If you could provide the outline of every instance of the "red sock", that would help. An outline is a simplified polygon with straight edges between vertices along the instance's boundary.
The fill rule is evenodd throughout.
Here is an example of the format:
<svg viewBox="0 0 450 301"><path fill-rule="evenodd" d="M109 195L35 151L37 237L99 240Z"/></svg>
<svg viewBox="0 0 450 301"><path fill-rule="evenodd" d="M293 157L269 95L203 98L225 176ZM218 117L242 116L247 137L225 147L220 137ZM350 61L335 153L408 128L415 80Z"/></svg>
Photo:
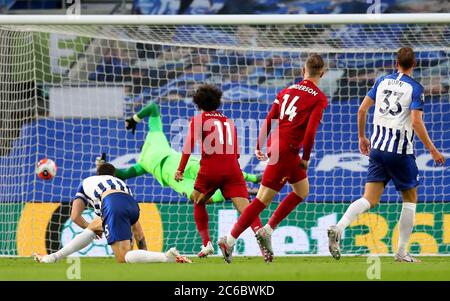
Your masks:
<svg viewBox="0 0 450 301"><path fill-rule="evenodd" d="M250 226L265 208L265 206L259 199L255 198L246 208L240 216L236 223L235 224L231 232L232 236L237 239L240 235L243 232Z"/></svg>
<svg viewBox="0 0 450 301"><path fill-rule="evenodd" d="M197 228L198 231L201 237L203 245L206 246L206 245L210 240L208 221L208 214L206 208L206 203L194 203L194 217Z"/></svg>
<svg viewBox="0 0 450 301"><path fill-rule="evenodd" d="M299 203L303 201L304 200L293 192L292 191L289 195L284 198L275 211L270 219L268 223L272 229L275 229L281 221L287 217L296 207Z"/></svg>
<svg viewBox="0 0 450 301"><path fill-rule="evenodd" d="M258 215L251 225L252 230L256 233L256 231L260 228L264 227L263 226L262 224L259 216Z"/></svg>

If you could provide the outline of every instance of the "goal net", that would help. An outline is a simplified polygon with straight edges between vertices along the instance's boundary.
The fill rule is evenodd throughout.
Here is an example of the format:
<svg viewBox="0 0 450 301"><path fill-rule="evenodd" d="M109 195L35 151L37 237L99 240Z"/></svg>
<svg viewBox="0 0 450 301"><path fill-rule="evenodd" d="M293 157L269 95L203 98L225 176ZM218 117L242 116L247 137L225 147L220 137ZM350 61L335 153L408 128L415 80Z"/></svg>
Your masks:
<svg viewBox="0 0 450 301"><path fill-rule="evenodd" d="M319 85L330 101L318 132L308 173L311 186L309 197L274 231L273 242L275 255L328 255L326 229L337 222L351 202L361 197L367 172L368 159L358 152L357 111L360 103L378 76L395 71L395 54L399 47L408 46L416 50L417 62L413 77L425 87L424 119L432 139L441 151L450 157L450 103L449 99L450 27L448 23L435 24L431 21L426 24L355 24L225 25L119 25L0 25L0 255L30 256L33 252L47 253L56 251L82 230L69 219L70 203L81 180L95 172L95 158L104 152L108 160L118 168L127 168L136 163L148 130L148 119L138 125L135 135L125 130L124 120L150 102L156 102L160 107L163 130L172 148L180 152L190 119L196 112L191 100L192 93L200 83L213 83L223 90L223 112L237 123L241 148L241 168L248 173L262 173L265 166L253 156L259 128L278 90L300 80L305 59L311 53L320 53L326 61L327 72ZM196 254L202 244L194 223L192 203L168 187L164 187L149 173L127 180L141 206L141 220L150 250L160 251L175 246L183 253ZM420 142L416 140L416 157L420 173L419 202L411 247L412 253L431 254L447 254L450 249L450 168L434 166L431 157ZM360 216L344 233L342 251L346 254L394 254L399 234L397 222L401 211L401 197L389 183L379 206ZM229 202L207 205L212 241L229 232L238 215ZM54 180L41 180L34 173L36 162L45 157L53 159L59 167ZM236 255L259 255L258 247L251 231L247 230L237 242ZM75 255L100 256L113 254L102 238ZM286 186L261 218L264 223L290 189ZM94 217L92 209L85 209L84 216L88 221Z"/></svg>

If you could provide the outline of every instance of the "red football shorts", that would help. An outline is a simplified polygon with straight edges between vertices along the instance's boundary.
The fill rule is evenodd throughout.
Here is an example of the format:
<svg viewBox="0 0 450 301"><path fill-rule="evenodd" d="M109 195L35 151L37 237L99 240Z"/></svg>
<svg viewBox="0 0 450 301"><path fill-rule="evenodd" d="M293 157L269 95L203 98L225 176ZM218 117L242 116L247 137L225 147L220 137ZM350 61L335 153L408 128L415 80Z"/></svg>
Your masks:
<svg viewBox="0 0 450 301"><path fill-rule="evenodd" d="M300 165L301 160L299 155L292 152L285 152L280 155L277 162L269 162L264 172L261 183L262 185L270 188L276 191L280 191L287 182L291 184L302 180L307 178L306 170L302 169Z"/></svg>
<svg viewBox="0 0 450 301"><path fill-rule="evenodd" d="M194 189L205 195L212 195L219 188L226 199L238 197L249 199L249 196L245 180L240 169L239 171L231 174L220 175L216 174L205 174L200 171L197 176L196 181L194 185Z"/></svg>

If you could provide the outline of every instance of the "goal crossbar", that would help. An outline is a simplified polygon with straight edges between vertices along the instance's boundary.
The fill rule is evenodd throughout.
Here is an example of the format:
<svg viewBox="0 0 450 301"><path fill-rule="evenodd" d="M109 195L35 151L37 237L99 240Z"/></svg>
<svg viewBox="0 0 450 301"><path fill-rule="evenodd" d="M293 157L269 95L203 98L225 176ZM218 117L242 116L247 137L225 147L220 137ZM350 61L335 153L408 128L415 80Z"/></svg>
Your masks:
<svg viewBox="0 0 450 301"><path fill-rule="evenodd" d="M0 24L5 25L118 25L137 25L141 24L146 25L257 25L261 24L272 25L307 24L432 24L441 24L450 23L450 13L433 14L429 13L420 13L416 14L338 14L332 15L326 14L304 15L19 15L6 15L0 16Z"/></svg>

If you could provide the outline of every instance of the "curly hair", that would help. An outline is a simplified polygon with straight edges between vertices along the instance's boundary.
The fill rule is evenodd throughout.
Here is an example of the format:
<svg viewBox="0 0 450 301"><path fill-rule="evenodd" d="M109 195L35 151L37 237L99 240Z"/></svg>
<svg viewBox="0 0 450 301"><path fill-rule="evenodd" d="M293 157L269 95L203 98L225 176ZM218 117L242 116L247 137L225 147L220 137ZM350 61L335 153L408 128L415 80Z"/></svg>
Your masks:
<svg viewBox="0 0 450 301"><path fill-rule="evenodd" d="M222 91L216 87L212 85L208 84L200 85L193 96L193 101L197 106L200 109L204 111L215 111L219 107L221 103Z"/></svg>

